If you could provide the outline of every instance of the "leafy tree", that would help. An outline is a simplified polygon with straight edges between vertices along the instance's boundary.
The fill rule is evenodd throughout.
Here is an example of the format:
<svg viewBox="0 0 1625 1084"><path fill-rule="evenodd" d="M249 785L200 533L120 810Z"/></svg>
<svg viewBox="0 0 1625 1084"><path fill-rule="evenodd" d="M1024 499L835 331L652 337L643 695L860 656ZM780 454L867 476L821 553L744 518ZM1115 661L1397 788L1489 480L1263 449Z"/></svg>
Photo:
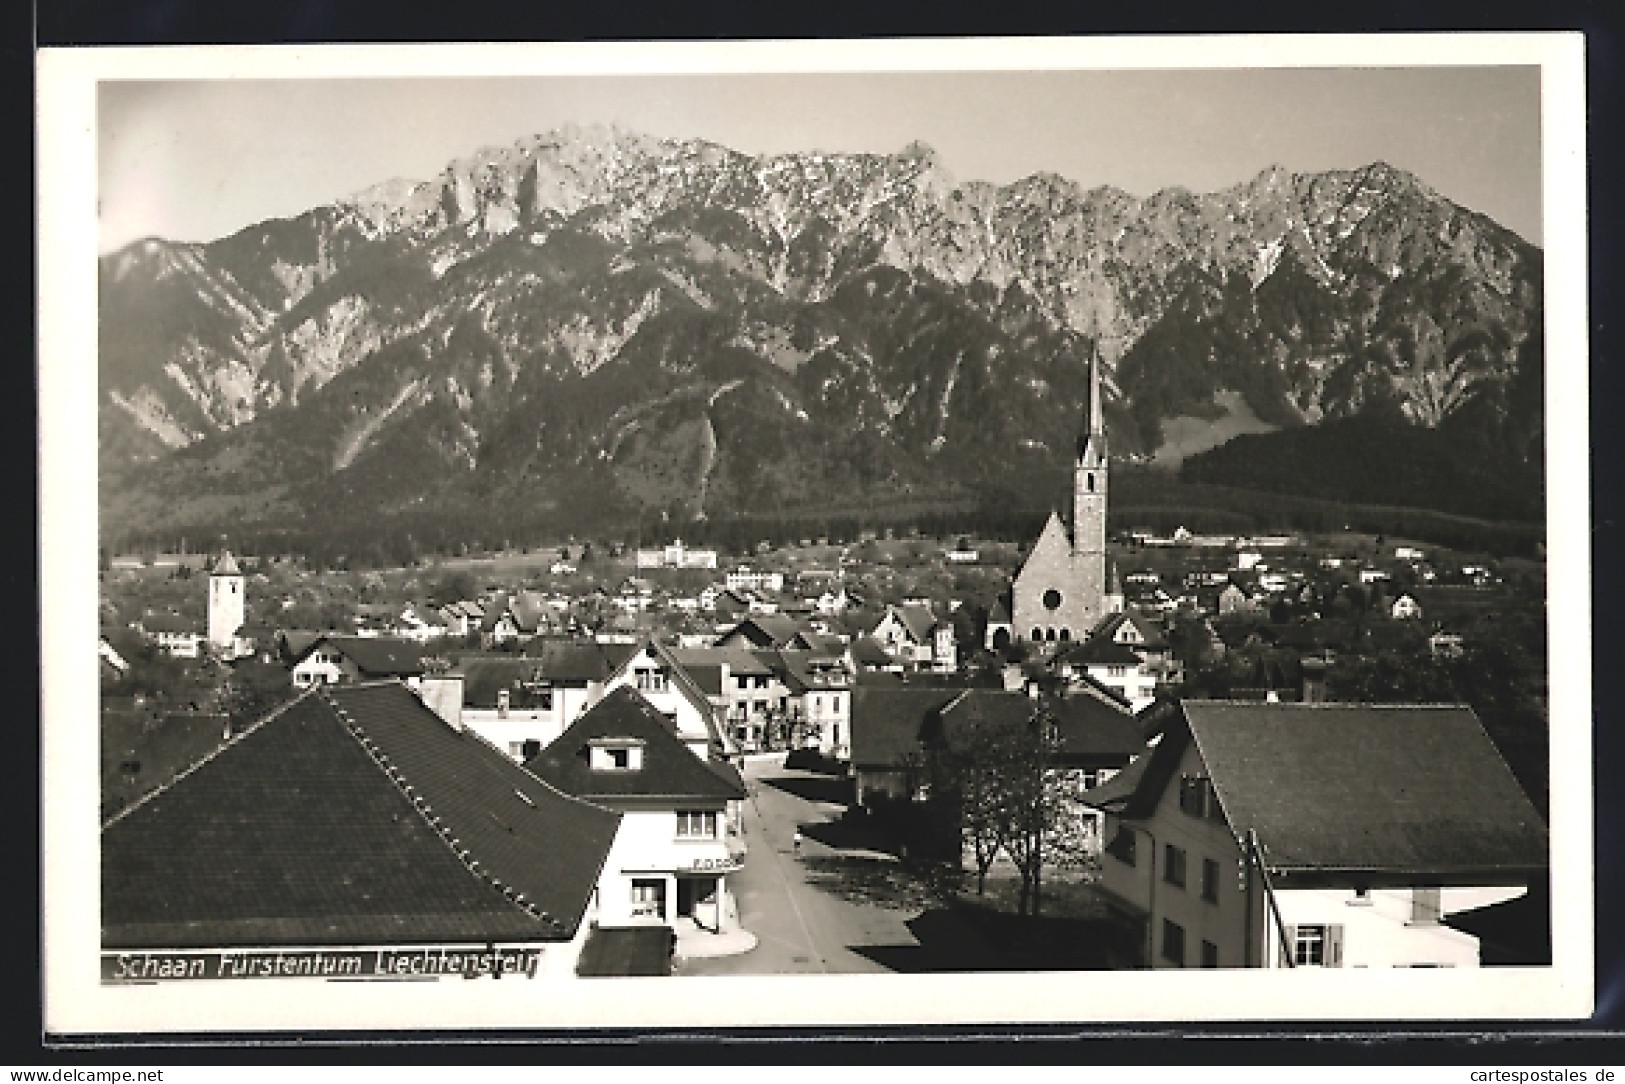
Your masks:
<svg viewBox="0 0 1625 1084"><path fill-rule="evenodd" d="M984 894L987 874L1005 842L1007 813L1005 789L1001 777L1007 737L1000 729L977 720L959 736L953 746L938 750L935 771L948 782L948 787L958 802L962 835L969 847L977 870L977 894Z"/></svg>
<svg viewBox="0 0 1625 1084"><path fill-rule="evenodd" d="M962 838L968 843L977 869L978 894L984 892L986 875L1001 849L1010 859L1021 879L1017 912L1035 916L1040 912L1043 873L1046 867L1077 867L1087 859L1081 774L1059 764L1059 734L1046 706L1027 718L972 718L948 740L939 743L933 753L932 773L958 806Z"/></svg>

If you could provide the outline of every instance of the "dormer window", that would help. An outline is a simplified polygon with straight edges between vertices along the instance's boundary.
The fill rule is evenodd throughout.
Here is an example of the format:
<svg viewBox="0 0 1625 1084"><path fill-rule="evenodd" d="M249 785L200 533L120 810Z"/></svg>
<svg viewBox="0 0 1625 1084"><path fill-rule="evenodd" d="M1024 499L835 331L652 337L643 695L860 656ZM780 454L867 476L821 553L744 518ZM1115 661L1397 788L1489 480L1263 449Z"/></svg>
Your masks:
<svg viewBox="0 0 1625 1084"><path fill-rule="evenodd" d="M635 771L641 769L643 758L643 741L632 738L599 738L589 743L588 754L590 769L597 771Z"/></svg>

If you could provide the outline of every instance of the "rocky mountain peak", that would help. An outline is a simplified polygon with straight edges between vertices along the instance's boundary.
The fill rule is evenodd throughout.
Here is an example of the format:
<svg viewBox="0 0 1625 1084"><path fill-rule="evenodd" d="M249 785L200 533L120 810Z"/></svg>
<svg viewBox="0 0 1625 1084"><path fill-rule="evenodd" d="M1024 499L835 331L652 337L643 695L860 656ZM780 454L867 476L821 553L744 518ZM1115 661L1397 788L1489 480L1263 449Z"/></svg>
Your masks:
<svg viewBox="0 0 1625 1084"><path fill-rule="evenodd" d="M289 470L308 461L325 494L367 483L400 496L432 479L551 471L563 480L610 463L623 490L649 501L668 483L688 493L684 507L748 509L802 470L814 495L1005 471L1070 445L1090 349L1114 367L1113 449L1150 455L1171 418L1211 418L1221 393L1270 427L1344 416L1380 400L1431 426L1508 385L1521 345L1539 333L1539 252L1388 164L1306 175L1275 165L1219 193L1173 186L1145 197L1040 171L1006 185L954 180L932 148L916 141L889 155L810 152L755 156L702 140L661 139L612 126L563 126L455 160L430 180L391 180L292 219L268 221L206 246L144 241L102 259L102 369L109 448L159 458L152 437L171 447L257 448ZM261 482L298 488L293 478L257 468Z"/></svg>

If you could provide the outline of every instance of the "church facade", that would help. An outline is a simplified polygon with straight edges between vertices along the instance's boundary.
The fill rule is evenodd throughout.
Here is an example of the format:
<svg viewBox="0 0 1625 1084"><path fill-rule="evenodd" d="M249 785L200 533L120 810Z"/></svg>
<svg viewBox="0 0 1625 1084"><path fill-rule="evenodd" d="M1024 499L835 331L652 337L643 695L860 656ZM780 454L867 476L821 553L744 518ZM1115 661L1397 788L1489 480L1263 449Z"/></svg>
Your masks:
<svg viewBox="0 0 1625 1084"><path fill-rule="evenodd" d="M1059 515L1053 511L1012 584L1009 637L1049 647L1086 638L1106 616L1123 611L1124 600L1116 572L1106 550L1106 520L1109 472L1098 357L1091 360L1088 410L1083 434L1078 443L1074 472L1072 525L1070 533Z"/></svg>

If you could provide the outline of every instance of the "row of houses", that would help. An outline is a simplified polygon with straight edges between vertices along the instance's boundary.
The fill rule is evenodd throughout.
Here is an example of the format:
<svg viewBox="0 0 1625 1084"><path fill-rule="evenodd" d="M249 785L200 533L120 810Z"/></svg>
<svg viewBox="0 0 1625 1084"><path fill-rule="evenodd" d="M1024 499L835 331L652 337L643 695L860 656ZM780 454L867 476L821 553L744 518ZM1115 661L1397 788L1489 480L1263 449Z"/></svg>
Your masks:
<svg viewBox="0 0 1625 1084"><path fill-rule="evenodd" d="M684 731L658 703L629 687L612 690L522 765L470 729L449 724L401 681L320 684L225 743L215 753L104 822L101 838L103 979L110 982L295 975L384 979L411 976L665 974L686 940L749 946L728 881L744 856L738 816L745 789L714 730Z"/></svg>
<svg viewBox="0 0 1625 1084"><path fill-rule="evenodd" d="M409 640L321 634L292 659L292 679L296 688L385 679L398 679L421 694L448 721L471 728L518 760L554 740L578 715L618 687L629 686L659 702L673 696L671 708L690 733L698 730L703 717L722 727L733 752L792 743L844 759L849 742L850 677L858 668L847 643L784 618L765 617L743 620L707 647L674 648L648 638L628 644L583 639L534 641L523 654L465 655L449 668Z"/></svg>
<svg viewBox="0 0 1625 1084"><path fill-rule="evenodd" d="M1550 963L1549 847L1546 826L1469 707L1457 705L1389 705L1168 700L1136 716L1116 700L1079 691L1052 699L1018 691L930 688L867 688L860 685L854 700L852 769L861 806L942 794L933 767L970 724L990 718L1055 728L1051 771L1074 773L1083 785L1072 829L1099 857L1097 892L1118 931L1113 944L1129 947L1113 964L1124 967L1467 967L1487 963Z"/></svg>

